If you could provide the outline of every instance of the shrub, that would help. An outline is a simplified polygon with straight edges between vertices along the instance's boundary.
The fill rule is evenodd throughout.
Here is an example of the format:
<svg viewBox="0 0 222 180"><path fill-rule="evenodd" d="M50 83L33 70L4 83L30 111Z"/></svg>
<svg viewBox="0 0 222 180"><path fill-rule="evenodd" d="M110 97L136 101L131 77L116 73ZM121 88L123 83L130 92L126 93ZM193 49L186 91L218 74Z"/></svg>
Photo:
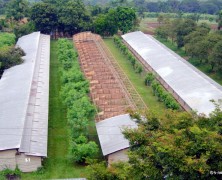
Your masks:
<svg viewBox="0 0 222 180"><path fill-rule="evenodd" d="M3 47L7 46L11 46L15 44L15 42L16 38L14 34L10 33L0 33L0 49Z"/></svg>
<svg viewBox="0 0 222 180"><path fill-rule="evenodd" d="M16 65L21 64L23 61L22 56L26 55L25 54L23 50L21 48L17 47L5 47L1 49L0 54L0 61L1 65L0 70L2 73L4 70Z"/></svg>
<svg viewBox="0 0 222 180"><path fill-rule="evenodd" d="M165 90L156 80L152 80L151 86L153 91L153 94L158 97L158 100L162 102L164 102L165 106L170 109L176 110L180 109L180 107L178 103L176 101L172 96L173 95L171 95L165 91ZM151 76L153 75L149 75L149 78L153 77Z"/></svg>
<svg viewBox="0 0 222 180"><path fill-rule="evenodd" d="M86 137L81 135L76 140L72 142L70 152L70 159L75 162L81 163L85 162L85 160L89 158L91 159L95 157L97 155L98 151L98 147L96 143L91 141L88 142L87 138Z"/></svg>
<svg viewBox="0 0 222 180"><path fill-rule="evenodd" d="M78 55L73 49L72 42L64 39L60 39L58 43L59 50L58 53L58 58L62 66L61 73L61 80L63 84L61 89L60 96L64 105L66 106L67 110L67 118L70 129L70 144L69 157L72 161L83 163L86 159L94 156L98 151L98 147L95 142L88 142L88 139L85 137L89 134L87 128L89 124L89 120L94 119L95 115L95 108L92 104L88 96L89 90L89 83L84 77L83 73L82 73L77 59Z"/></svg>
<svg viewBox="0 0 222 180"><path fill-rule="evenodd" d="M153 73L148 73L145 78L145 85L150 86L154 79L155 79L155 75L154 77Z"/></svg>
<svg viewBox="0 0 222 180"><path fill-rule="evenodd" d="M132 67L134 68L135 72L141 74L143 70L143 69L142 65L138 63L136 59L128 49L126 45L123 43L119 37L115 35L113 39L115 44L121 51L125 56L126 54L127 59L131 62Z"/></svg>

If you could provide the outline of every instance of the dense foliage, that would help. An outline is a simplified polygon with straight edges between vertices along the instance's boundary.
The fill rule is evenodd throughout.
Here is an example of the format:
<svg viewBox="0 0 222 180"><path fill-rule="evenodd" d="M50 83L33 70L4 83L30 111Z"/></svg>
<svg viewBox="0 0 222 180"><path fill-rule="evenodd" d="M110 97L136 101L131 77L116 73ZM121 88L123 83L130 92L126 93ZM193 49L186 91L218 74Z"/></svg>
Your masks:
<svg viewBox="0 0 222 180"><path fill-rule="evenodd" d="M0 48L2 48L6 46L11 46L15 44L15 35L11 33L0 33Z"/></svg>
<svg viewBox="0 0 222 180"><path fill-rule="evenodd" d="M139 63L138 62L134 55L129 51L127 47L118 36L114 36L114 40L113 38L115 44L120 50L127 58L130 62L136 73L142 74L141 73L143 72L143 68L141 64Z"/></svg>
<svg viewBox="0 0 222 180"><path fill-rule="evenodd" d="M97 144L93 141L89 141L87 137L89 135L88 128L90 120L94 120L95 112L95 108L90 101L88 96L89 90L89 86L88 81L86 81L80 68L77 58L77 53L74 51L72 43L69 40L61 39L58 42L59 49L58 56L59 61L62 65L61 74L61 78L63 85L61 92L61 97L63 102L67 108L67 115L68 123L70 127L70 145L69 156L72 161L81 163L85 162L86 158L93 158L98 152L98 148Z"/></svg>
<svg viewBox="0 0 222 180"><path fill-rule="evenodd" d="M151 86L153 91L153 93L156 97L157 95L158 101L159 101L164 103L166 107L173 110L177 110L181 108L180 107L178 103L176 101L172 96L172 95L165 90L160 83L155 80L155 76L151 73L148 73L145 79L145 83L147 86Z"/></svg>
<svg viewBox="0 0 222 180"><path fill-rule="evenodd" d="M196 0L173 0L159 1L153 2L155 1L137 0L133 0L134 4L138 9L138 10L140 13L145 12L166 12L181 13L179 12L188 13L200 13L215 14L219 12L222 8L222 1L220 0L208 0L204 1Z"/></svg>
<svg viewBox="0 0 222 180"><path fill-rule="evenodd" d="M22 49L18 48L19 47L14 47L15 41L15 35L10 33L0 33L0 77L1 75L5 69L7 69L15 65L17 65L23 62L22 58L21 57L25 55Z"/></svg>
<svg viewBox="0 0 222 180"><path fill-rule="evenodd" d="M92 164L90 167L92 179L133 179L137 180L146 179L220 179L221 176L218 171L222 166L222 139L221 132L222 114L221 107L216 104L216 109L209 117L203 116L193 116L189 114L169 111L163 117L158 117L154 114L148 113L142 118L137 114L132 114L132 117L137 119L139 125L139 129L127 129L124 133L126 138L130 140L129 162L115 165L110 167L104 172L104 164Z"/></svg>

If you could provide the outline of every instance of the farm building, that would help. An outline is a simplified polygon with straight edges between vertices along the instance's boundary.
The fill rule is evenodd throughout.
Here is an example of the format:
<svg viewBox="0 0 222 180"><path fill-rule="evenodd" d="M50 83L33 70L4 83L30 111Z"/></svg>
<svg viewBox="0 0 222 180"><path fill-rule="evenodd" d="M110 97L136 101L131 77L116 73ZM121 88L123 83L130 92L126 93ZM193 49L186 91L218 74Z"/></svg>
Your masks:
<svg viewBox="0 0 222 180"><path fill-rule="evenodd" d="M41 166L42 158L47 156L48 117L49 80L50 36L41 34L38 31L22 37L18 40L17 45L23 49L26 55L23 57L24 61L22 64L13 67L5 71L0 81L0 157L0 170L7 168L13 169L17 166L22 172L29 172L37 170L37 168Z"/></svg>
<svg viewBox="0 0 222 180"><path fill-rule="evenodd" d="M156 74L157 78L160 82L168 91L172 93L175 98L181 105L185 110L189 111L191 110L208 115L215 109L214 104L209 100L217 100L222 98L222 87L214 81L194 67L189 63L149 35L147 35L139 31L123 35L122 37L125 43L129 48L138 58L146 68L148 70Z"/></svg>
<svg viewBox="0 0 222 180"><path fill-rule="evenodd" d="M107 158L109 165L113 162L122 161L127 161L128 157L126 153L128 148L129 148L129 142L124 136L121 131L125 129L123 128L137 128L137 124L132 120L129 114L122 114L124 115L120 115L106 119L102 121L96 123L96 127L101 147L103 155Z"/></svg>

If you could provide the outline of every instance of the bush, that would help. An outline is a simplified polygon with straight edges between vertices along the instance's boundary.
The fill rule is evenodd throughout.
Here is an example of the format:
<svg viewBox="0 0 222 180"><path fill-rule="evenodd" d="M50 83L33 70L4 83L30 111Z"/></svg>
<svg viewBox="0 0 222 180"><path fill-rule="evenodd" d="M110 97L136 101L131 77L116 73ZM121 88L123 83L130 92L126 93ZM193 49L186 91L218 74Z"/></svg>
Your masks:
<svg viewBox="0 0 222 180"><path fill-rule="evenodd" d="M0 65L1 63L0 70L0 74L6 69L10 68L11 67L22 63L23 61L22 56L26 55L25 54L23 50L21 48L17 47L6 47L5 45L5 47L1 49L0 54Z"/></svg>
<svg viewBox="0 0 222 180"><path fill-rule="evenodd" d="M1 171L0 172L0 179L15 179L19 177L21 177L21 172L18 168L17 166L15 170L8 169L8 168Z"/></svg>
<svg viewBox="0 0 222 180"><path fill-rule="evenodd" d="M164 102L165 106L170 109L176 110L180 109L180 107L178 103L176 101L172 96L173 95L171 95L165 91L165 89L155 80L150 81L152 82L151 85L153 92L154 95L157 96L159 101ZM150 74L146 76L149 78L147 79L152 79L152 75Z"/></svg>
<svg viewBox="0 0 222 180"><path fill-rule="evenodd" d="M150 86L153 81L155 78L155 77L152 73L148 73L145 78L145 85Z"/></svg>
<svg viewBox="0 0 222 180"><path fill-rule="evenodd" d="M1 49L1 48L7 46L11 46L15 44L15 42L16 38L14 34L10 33L0 33L0 51Z"/></svg>
<svg viewBox="0 0 222 180"><path fill-rule="evenodd" d="M71 160L76 161L74 162L82 163L86 161L86 159L90 158L91 159L93 158L97 155L98 151L98 147L96 143L91 141L88 142L87 138L86 137L81 135L74 141L72 143L70 151L71 152L70 155Z"/></svg>
<svg viewBox="0 0 222 180"><path fill-rule="evenodd" d="M141 64L137 62L136 58L132 54L128 49L127 47L118 36L115 35L113 39L115 44L121 51L125 56L126 54L127 59L131 62L131 64L134 69L136 73L141 74L143 72L143 68Z"/></svg>
<svg viewBox="0 0 222 180"><path fill-rule="evenodd" d="M88 139L86 137L88 134L87 128L90 120L94 119L95 115L95 107L91 102L88 96L89 90L89 82L85 79L83 74L81 71L77 58L78 56L76 52L74 51L72 43L69 40L61 39L58 42L59 51L58 52L58 59L62 65L61 74L61 80L63 84L60 94L62 101L67 109L67 118L70 129L70 144L69 157L72 161L82 163L88 158L92 157L98 153L98 145L94 142L88 142Z"/></svg>

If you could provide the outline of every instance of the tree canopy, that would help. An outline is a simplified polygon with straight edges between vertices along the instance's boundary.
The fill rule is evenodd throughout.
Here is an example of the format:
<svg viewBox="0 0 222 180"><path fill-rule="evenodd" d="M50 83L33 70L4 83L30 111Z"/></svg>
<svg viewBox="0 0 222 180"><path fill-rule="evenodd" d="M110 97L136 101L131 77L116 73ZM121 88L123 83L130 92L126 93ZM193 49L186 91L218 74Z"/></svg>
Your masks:
<svg viewBox="0 0 222 180"><path fill-rule="evenodd" d="M208 117L201 115L199 116L186 113L177 113L173 111L169 111L164 115L160 117L150 112L148 113L142 118L136 113L131 114L133 118L136 118L139 125L138 129L126 129L124 132L125 137L129 140L130 144L129 154L129 162L125 163L119 163L112 165L103 173L104 164L92 164L90 167L92 179L102 179L110 177L114 179L134 179L138 180L145 179L218 179L220 175L218 174L213 174L210 172L218 172L222 166L222 130L221 126L222 120L222 113L220 104L216 104L216 110Z"/></svg>

